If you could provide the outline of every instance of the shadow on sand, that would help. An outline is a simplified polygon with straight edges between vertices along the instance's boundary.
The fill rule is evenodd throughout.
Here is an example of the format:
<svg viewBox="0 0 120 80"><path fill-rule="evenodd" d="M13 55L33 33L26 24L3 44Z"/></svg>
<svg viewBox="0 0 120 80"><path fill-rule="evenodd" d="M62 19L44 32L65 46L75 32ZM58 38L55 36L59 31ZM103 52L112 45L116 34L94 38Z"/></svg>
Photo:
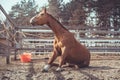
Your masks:
<svg viewBox="0 0 120 80"><path fill-rule="evenodd" d="M31 63L30 62L28 66L28 70L29 74L26 76L26 80L33 80L32 77L35 73L33 62L32 62Z"/></svg>
<svg viewBox="0 0 120 80"><path fill-rule="evenodd" d="M89 80L102 80L98 78L99 77L93 76L95 75L90 72L95 70L96 72L102 70L107 70L114 69L116 68L112 68L108 66L99 66L101 67L96 66L92 67L94 66L91 66L86 68L82 68L78 69L80 68L76 69L72 67L71 70L72 68L72 72L74 70L81 74L85 75L85 76L89 77ZM61 73L62 72L57 72L53 71L54 75L56 76L56 80L65 80L64 74L63 76ZM69 78L70 80L74 80L74 78ZM55 66L57 66L56 64ZM68 68L70 68L69 66ZM67 70L67 67L66 68ZM74 74L74 73L73 72L73 74ZM81 79L80 78L80 80L81 80Z"/></svg>
<svg viewBox="0 0 120 80"><path fill-rule="evenodd" d="M94 71L98 72L96 71L107 70L114 69L116 68L112 68L108 66L99 66L101 67L95 66L97 67L93 66L95 67L91 66L87 68L84 68L78 69L78 72L85 75L86 76L88 76L90 80L102 80L97 77L93 75L95 74L90 73L92 72L89 71Z"/></svg>

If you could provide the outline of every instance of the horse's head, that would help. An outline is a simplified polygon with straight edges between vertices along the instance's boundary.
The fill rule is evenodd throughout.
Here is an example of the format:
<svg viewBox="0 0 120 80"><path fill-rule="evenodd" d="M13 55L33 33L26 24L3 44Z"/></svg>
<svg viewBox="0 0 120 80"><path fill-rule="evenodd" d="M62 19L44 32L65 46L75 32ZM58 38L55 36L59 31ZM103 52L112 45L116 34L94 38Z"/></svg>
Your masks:
<svg viewBox="0 0 120 80"><path fill-rule="evenodd" d="M47 14L46 9L45 7L42 11L30 19L30 23L33 25L42 25L47 24L48 20L48 12Z"/></svg>

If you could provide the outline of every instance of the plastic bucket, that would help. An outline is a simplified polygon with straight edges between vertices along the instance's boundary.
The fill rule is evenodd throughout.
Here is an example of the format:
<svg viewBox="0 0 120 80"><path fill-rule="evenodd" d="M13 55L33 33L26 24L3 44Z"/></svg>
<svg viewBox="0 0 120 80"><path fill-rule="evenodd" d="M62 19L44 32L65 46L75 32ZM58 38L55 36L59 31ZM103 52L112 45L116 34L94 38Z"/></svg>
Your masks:
<svg viewBox="0 0 120 80"><path fill-rule="evenodd" d="M24 63L29 62L31 62L31 54L29 53L24 53L20 55L20 61Z"/></svg>

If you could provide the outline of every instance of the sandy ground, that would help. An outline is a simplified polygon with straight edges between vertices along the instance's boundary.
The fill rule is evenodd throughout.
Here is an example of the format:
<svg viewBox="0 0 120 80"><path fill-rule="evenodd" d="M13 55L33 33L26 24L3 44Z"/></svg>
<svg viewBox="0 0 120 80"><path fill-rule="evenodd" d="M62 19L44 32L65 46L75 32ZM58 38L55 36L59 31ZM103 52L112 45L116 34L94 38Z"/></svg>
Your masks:
<svg viewBox="0 0 120 80"><path fill-rule="evenodd" d="M0 56L1 59L0 64L0 80L120 80L120 55L92 55L91 61L90 63L90 67L86 68L80 68L80 69L73 67L64 66L63 69L65 69L61 72L56 72L57 65L55 65L47 72L43 72L41 71L43 67L46 63L48 59L45 58L48 58L48 55L36 55L38 56L33 55L32 58L32 62L28 63L21 63L19 59L16 61L13 60L11 56L11 63L9 64L5 64L4 57L2 57ZM54 63L58 63L57 61Z"/></svg>

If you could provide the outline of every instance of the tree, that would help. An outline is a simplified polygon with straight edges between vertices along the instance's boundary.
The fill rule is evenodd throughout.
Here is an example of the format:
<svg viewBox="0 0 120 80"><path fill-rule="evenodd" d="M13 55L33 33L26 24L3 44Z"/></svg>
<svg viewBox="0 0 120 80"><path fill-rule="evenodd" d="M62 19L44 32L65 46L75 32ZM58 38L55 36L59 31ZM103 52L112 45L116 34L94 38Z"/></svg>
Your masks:
<svg viewBox="0 0 120 80"><path fill-rule="evenodd" d="M38 7L35 2L35 0L22 0L21 2L16 4L17 5L12 6L12 9L10 10L12 10L9 14L15 23L19 26L26 25L30 25L29 21L31 17L35 15L37 12L37 7Z"/></svg>
<svg viewBox="0 0 120 80"><path fill-rule="evenodd" d="M111 25L112 23L115 31L116 31L120 30L120 1L118 0L113 0L113 7L111 13L111 17L112 21L111 19Z"/></svg>
<svg viewBox="0 0 120 80"><path fill-rule="evenodd" d="M61 10L62 8L61 4L63 0L48 0L49 6L48 4L48 9L49 13L53 15L55 18L59 19L61 14Z"/></svg>
<svg viewBox="0 0 120 80"><path fill-rule="evenodd" d="M74 11L72 12L72 15L70 19L72 25L84 25L85 24L85 20L86 20L85 10L84 10L84 5L83 6L84 2L82 0L73 0L73 2L70 2L75 4L72 7L74 7L75 8ZM74 7L75 6L75 7Z"/></svg>
<svg viewBox="0 0 120 80"><path fill-rule="evenodd" d="M64 13L62 16L63 21L65 21L65 24L74 25L85 25L86 15L85 8L84 7L84 3L87 1L83 0L72 0L72 1L64 5L63 9L63 13Z"/></svg>
<svg viewBox="0 0 120 80"><path fill-rule="evenodd" d="M0 31L2 28L2 21L0 19Z"/></svg>
<svg viewBox="0 0 120 80"><path fill-rule="evenodd" d="M100 27L103 29L108 30L112 30L109 28L113 27L115 31L116 30L119 30L120 21L119 23L120 19L120 8L119 4L120 4L119 0L97 0L96 3L96 7L95 5L96 9L97 15L99 19L98 24L100 24Z"/></svg>

